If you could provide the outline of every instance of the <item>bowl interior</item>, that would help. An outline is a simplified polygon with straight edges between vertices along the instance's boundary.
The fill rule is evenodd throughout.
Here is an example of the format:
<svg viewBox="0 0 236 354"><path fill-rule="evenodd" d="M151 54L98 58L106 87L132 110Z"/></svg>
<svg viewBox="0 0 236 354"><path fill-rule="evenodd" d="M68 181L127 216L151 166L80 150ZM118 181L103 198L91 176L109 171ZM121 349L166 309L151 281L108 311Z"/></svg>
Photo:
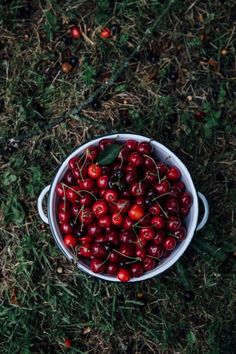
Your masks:
<svg viewBox="0 0 236 354"><path fill-rule="evenodd" d="M175 165L180 169L182 176L181 180L185 183L187 192L190 192L193 198L193 204L189 214L185 219L187 231L187 238L181 242L171 254L168 258L161 260L160 264L153 270L145 273L144 275L138 278L132 278L129 282L145 280L163 272L176 262L184 252L188 246L193 236L196 227L198 215L198 200L195 188L188 170L178 157L163 145L152 139L151 143L154 153L159 160L163 161L167 160L169 165ZM55 192L56 184L62 179L68 168L68 163L71 158L82 153L82 151L91 145L98 145L98 142L103 138L110 138L114 139L118 142L123 142L129 139L134 139L138 141L149 141L151 139L140 135L130 134L115 134L95 139L87 143L82 145L71 154L62 164L57 173L51 186L50 195L48 205L49 223L54 237L57 244L61 250L68 259L73 259L74 257L72 253L64 244L62 235L56 217L58 198ZM79 268L93 276L110 281L117 281L119 280L115 277L103 274L96 274L91 271L89 266L85 262L79 261L78 264Z"/></svg>

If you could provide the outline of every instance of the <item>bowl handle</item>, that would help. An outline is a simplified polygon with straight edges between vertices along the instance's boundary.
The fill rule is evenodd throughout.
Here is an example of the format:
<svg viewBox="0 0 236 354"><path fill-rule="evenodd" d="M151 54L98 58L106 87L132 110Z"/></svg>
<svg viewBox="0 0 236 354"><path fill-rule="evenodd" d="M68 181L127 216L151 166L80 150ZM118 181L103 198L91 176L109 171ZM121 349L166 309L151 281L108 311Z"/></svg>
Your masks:
<svg viewBox="0 0 236 354"><path fill-rule="evenodd" d="M204 206L204 214L202 219L198 225L197 224L196 231L197 231L201 230L205 225L208 219L209 215L209 206L208 202L206 198L202 193L198 192L197 191L199 199L201 199L202 202Z"/></svg>
<svg viewBox="0 0 236 354"><path fill-rule="evenodd" d="M49 224L48 219L49 218L45 215L42 204L45 196L48 192L49 191L51 186L49 185L45 187L41 192L38 198L37 204L38 212L40 216L43 221L44 222L48 224Z"/></svg>

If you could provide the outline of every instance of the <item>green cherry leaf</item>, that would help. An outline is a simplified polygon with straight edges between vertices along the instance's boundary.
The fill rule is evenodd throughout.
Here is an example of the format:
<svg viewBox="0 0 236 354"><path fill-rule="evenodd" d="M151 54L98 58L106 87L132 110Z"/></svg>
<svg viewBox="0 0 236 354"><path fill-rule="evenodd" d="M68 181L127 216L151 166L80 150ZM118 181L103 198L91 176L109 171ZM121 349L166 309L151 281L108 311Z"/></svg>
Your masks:
<svg viewBox="0 0 236 354"><path fill-rule="evenodd" d="M114 160L118 155L122 147L122 145L114 144L107 146L99 155L96 161L99 165L104 166L109 164L113 162Z"/></svg>

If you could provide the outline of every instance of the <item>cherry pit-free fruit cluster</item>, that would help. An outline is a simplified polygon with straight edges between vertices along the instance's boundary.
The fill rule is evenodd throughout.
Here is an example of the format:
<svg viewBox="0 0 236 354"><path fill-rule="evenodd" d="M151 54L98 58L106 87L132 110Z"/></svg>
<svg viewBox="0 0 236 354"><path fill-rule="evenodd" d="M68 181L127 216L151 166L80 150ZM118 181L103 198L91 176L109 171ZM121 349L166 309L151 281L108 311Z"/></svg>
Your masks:
<svg viewBox="0 0 236 354"><path fill-rule="evenodd" d="M121 282L128 282L131 278L139 277L158 266L161 259L168 257L178 244L185 239L187 233L184 219L189 213L192 203L192 195L186 191L186 186L181 180L181 171L175 166L168 164L169 160L163 162L153 153L151 142L130 140L120 143L108 138L100 140L97 146L91 146L86 149L78 156L71 158L68 164L68 169L61 181L57 184L56 191L58 198L57 218L66 246L76 252L79 261L86 262L94 273L102 273L117 277Z"/></svg>

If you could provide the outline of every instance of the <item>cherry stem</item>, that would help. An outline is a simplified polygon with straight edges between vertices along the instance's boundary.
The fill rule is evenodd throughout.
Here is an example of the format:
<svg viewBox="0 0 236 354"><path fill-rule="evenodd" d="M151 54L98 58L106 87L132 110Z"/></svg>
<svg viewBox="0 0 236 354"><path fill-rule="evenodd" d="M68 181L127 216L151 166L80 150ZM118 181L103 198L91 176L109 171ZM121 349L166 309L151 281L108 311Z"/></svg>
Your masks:
<svg viewBox="0 0 236 354"><path fill-rule="evenodd" d="M166 195L169 195L170 193L171 192L166 192L168 193L165 193L156 197L153 199L152 198L152 202Z"/></svg>
<svg viewBox="0 0 236 354"><path fill-rule="evenodd" d="M81 208L82 216L81 221L82 219L81 223L80 232L82 232L84 224L83 218L84 216L84 204Z"/></svg>
<svg viewBox="0 0 236 354"><path fill-rule="evenodd" d="M93 194L90 192L86 190L83 190L77 191L70 187L64 183L62 183L62 186L64 186L73 191L81 197L84 197L80 194L83 192L90 194L96 201L97 199L97 197Z"/></svg>
<svg viewBox="0 0 236 354"><path fill-rule="evenodd" d="M168 219L168 215L157 201L156 203L159 207L163 213L166 218Z"/></svg>
<svg viewBox="0 0 236 354"><path fill-rule="evenodd" d="M133 227L137 227L137 226L143 219L149 215L151 214L149 213L145 215L141 218L141 219L137 221L138 222L134 224Z"/></svg>
<svg viewBox="0 0 236 354"><path fill-rule="evenodd" d="M160 259L156 257L149 255L146 256L154 259L160 261Z"/></svg>
<svg viewBox="0 0 236 354"><path fill-rule="evenodd" d="M84 210L84 205L82 205L76 216L76 217L73 223L75 224L78 218L79 214L82 210L83 208ZM82 230L81 229L81 231L82 231Z"/></svg>
<svg viewBox="0 0 236 354"><path fill-rule="evenodd" d="M127 258L131 259L135 260L133 259L137 260L140 258L138 258L125 255L117 250L115 249L112 250L123 256Z"/></svg>
<svg viewBox="0 0 236 354"><path fill-rule="evenodd" d="M142 260L138 257L138 258L133 261L127 262L124 263L128 265L129 264L131 264L135 263Z"/></svg>
<svg viewBox="0 0 236 354"><path fill-rule="evenodd" d="M105 264L110 256L111 252L109 252L108 256L106 258L100 265L101 266Z"/></svg>
<svg viewBox="0 0 236 354"><path fill-rule="evenodd" d="M144 154L144 156L150 159L151 161L152 159L152 163L153 162L155 166L157 171L158 181L160 184L160 176L159 169L154 159L148 155Z"/></svg>

